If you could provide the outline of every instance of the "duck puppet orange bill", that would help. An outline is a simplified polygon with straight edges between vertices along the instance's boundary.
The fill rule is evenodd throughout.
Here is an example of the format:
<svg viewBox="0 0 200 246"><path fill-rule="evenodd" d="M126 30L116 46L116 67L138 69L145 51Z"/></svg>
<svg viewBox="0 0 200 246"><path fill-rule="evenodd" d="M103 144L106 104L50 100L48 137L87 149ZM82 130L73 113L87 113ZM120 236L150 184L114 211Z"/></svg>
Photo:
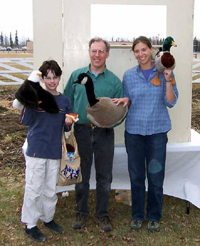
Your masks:
<svg viewBox="0 0 200 246"><path fill-rule="evenodd" d="M65 114L65 117L68 117L72 119L74 121L72 122L77 122L79 120L78 115L79 114L73 113L68 113L70 114Z"/></svg>

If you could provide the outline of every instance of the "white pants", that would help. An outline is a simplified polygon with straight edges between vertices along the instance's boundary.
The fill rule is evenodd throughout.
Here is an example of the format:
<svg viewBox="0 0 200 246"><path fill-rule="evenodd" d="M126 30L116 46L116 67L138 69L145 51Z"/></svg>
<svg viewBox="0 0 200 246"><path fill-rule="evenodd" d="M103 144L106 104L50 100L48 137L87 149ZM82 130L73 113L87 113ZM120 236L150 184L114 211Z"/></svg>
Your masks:
<svg viewBox="0 0 200 246"><path fill-rule="evenodd" d="M57 201L56 188L57 181L60 164L60 160L44 159L40 158L36 158L25 156L26 162L25 191L21 219L22 222L27 224L29 228L36 226L38 219L40 219L47 223L51 221L54 217L55 209Z"/></svg>

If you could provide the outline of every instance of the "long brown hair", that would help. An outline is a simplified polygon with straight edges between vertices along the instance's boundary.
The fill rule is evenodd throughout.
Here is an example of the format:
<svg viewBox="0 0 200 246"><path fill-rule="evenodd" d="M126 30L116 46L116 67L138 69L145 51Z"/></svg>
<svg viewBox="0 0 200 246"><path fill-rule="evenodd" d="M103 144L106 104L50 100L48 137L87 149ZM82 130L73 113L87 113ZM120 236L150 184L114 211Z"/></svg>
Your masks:
<svg viewBox="0 0 200 246"><path fill-rule="evenodd" d="M132 45L132 51L134 52L135 45L141 42L146 44L151 50L152 46L152 45L150 41L147 37L143 36L139 36L139 37L135 39Z"/></svg>

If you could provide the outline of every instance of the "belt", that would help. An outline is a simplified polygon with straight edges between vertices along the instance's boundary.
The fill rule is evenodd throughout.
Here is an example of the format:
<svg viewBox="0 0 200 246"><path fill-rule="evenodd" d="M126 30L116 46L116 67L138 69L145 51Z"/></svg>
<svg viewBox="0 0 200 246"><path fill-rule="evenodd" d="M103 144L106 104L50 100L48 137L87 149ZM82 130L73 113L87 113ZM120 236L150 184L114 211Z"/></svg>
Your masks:
<svg viewBox="0 0 200 246"><path fill-rule="evenodd" d="M92 128L93 129L97 127L96 125L92 124L78 124L78 125Z"/></svg>

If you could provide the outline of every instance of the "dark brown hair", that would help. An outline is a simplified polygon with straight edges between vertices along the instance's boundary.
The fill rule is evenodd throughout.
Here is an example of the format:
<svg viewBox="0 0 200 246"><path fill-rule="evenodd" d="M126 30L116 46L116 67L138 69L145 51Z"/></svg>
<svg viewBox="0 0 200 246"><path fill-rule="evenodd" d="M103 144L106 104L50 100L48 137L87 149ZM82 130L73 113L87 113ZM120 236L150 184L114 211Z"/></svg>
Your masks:
<svg viewBox="0 0 200 246"><path fill-rule="evenodd" d="M141 42L145 44L151 49L152 47L152 45L150 41L147 37L143 36L140 36L134 40L132 46L132 51L134 52L135 45Z"/></svg>
<svg viewBox="0 0 200 246"><path fill-rule="evenodd" d="M62 71L60 67L56 61L54 60L47 60L46 62L45 60L39 69L40 72L42 72L42 78L48 74L49 70L54 74L59 77L62 75Z"/></svg>

